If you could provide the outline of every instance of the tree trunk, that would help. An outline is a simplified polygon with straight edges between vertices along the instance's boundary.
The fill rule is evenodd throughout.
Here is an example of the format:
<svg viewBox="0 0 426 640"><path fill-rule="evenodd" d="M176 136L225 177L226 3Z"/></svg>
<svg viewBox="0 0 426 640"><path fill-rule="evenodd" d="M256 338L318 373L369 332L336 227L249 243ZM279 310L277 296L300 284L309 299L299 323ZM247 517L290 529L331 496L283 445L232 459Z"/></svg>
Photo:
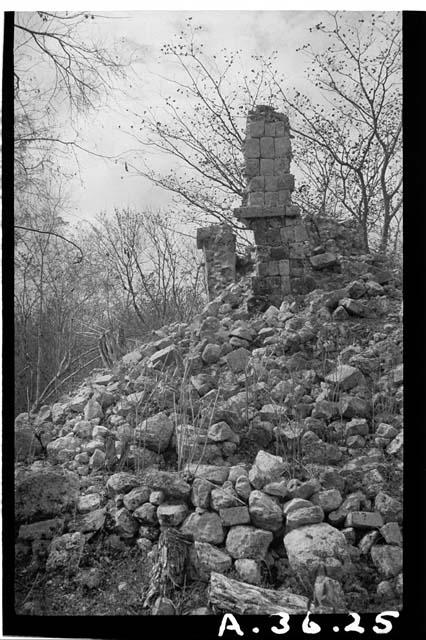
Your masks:
<svg viewBox="0 0 426 640"><path fill-rule="evenodd" d="M173 592L175 588L181 586L184 581L187 557L191 542L188 538L172 527L168 527L161 533L158 544L157 560L152 568L150 576L150 587L144 602L144 607L150 607L154 600L158 598L168 598Z"/></svg>
<svg viewBox="0 0 426 640"><path fill-rule="evenodd" d="M213 571L210 578L209 599L210 605L221 611L241 615L270 615L285 611L289 614L305 614L310 606L308 598L285 591L278 591L259 587L232 579Z"/></svg>

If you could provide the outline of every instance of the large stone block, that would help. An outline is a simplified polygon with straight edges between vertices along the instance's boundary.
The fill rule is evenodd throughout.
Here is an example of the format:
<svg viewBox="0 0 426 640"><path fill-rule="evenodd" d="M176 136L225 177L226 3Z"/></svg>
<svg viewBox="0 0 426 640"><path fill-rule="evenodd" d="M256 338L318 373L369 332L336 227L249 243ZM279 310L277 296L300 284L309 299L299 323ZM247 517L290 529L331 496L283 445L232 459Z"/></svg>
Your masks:
<svg viewBox="0 0 426 640"><path fill-rule="evenodd" d="M274 160L272 159L261 159L260 162L260 174L263 175L273 175L274 173Z"/></svg>
<svg viewBox="0 0 426 640"><path fill-rule="evenodd" d="M278 182L278 189L281 190L281 189L293 191L294 189L295 184L294 175L288 173L286 174L282 174L277 176Z"/></svg>
<svg viewBox="0 0 426 640"><path fill-rule="evenodd" d="M267 134L265 131L265 122L263 118L258 120L249 120L247 124L247 131L248 135L252 138L259 138L264 135L272 135L268 132Z"/></svg>
<svg viewBox="0 0 426 640"><path fill-rule="evenodd" d="M275 156L278 157L286 156L287 154L291 153L291 142L289 136L281 136L279 137L275 137Z"/></svg>
<svg viewBox="0 0 426 640"><path fill-rule="evenodd" d="M250 180L248 187L249 191L264 191L265 189L265 176L259 176L261 175L257 176L253 176Z"/></svg>
<svg viewBox="0 0 426 640"><path fill-rule="evenodd" d="M264 177L264 187L265 191L277 191L278 189L278 176L268 175Z"/></svg>
<svg viewBox="0 0 426 640"><path fill-rule="evenodd" d="M244 154L246 158L253 158L255 159L260 157L260 146L259 139L253 138L249 138L245 140L244 149Z"/></svg>
<svg viewBox="0 0 426 640"><path fill-rule="evenodd" d="M273 191L271 192L265 192L264 202L265 206L276 206L279 204L278 193L279 192Z"/></svg>
<svg viewBox="0 0 426 640"><path fill-rule="evenodd" d="M246 158L243 172L245 176L250 177L256 176L259 175L260 169L260 164L259 159L251 158Z"/></svg>
<svg viewBox="0 0 426 640"><path fill-rule="evenodd" d="M274 169L273 173L278 176L284 173L284 174L289 173L290 167L291 158L289 156L285 156L283 157L275 158L274 163Z"/></svg>
<svg viewBox="0 0 426 640"><path fill-rule="evenodd" d="M76 507L79 495L79 479L76 474L54 467L47 467L36 471L25 472L17 476L15 483L15 518L17 522L30 522L59 515Z"/></svg>
<svg viewBox="0 0 426 640"><path fill-rule="evenodd" d="M248 201L248 205L251 207L259 207L264 205L265 203L265 195L263 191L259 191L257 192L250 192L249 194Z"/></svg>
<svg viewBox="0 0 426 640"><path fill-rule="evenodd" d="M274 139L271 137L262 137L260 140L260 150L261 158L274 158L275 154L274 147Z"/></svg>

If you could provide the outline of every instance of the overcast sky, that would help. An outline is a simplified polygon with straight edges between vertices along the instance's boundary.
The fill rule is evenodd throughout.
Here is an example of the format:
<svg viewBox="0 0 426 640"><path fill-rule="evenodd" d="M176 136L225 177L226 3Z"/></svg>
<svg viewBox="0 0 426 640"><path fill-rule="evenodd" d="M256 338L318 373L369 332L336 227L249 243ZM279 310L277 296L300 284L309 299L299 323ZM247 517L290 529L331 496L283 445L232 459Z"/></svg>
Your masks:
<svg viewBox="0 0 426 640"><path fill-rule="evenodd" d="M100 154L117 155L134 147L134 141L123 133L136 118L128 116L132 112L141 113L146 106L160 107L161 99L170 92L170 85L158 76L173 76L173 69L165 56L161 55L160 46L171 41L174 35L183 28L185 18L192 16L193 22L203 26L203 39L206 51L213 54L222 47L243 50L243 59L249 66L251 54L269 54L274 50L278 50L278 66L291 84L301 85L307 59L295 50L308 41L319 47L326 46L320 35L312 36L308 29L326 16L324 12L308 11L155 11L103 12L108 18L91 21L90 26L94 37L108 44L115 40L123 50L133 49L138 52L135 73L128 80L119 82L109 104L97 112L91 112L83 119L79 119L77 126L80 144ZM110 211L115 206L122 208L128 206L137 208L167 206L169 195L143 178L131 175L124 170L124 162L116 163L79 152L78 157L80 169L79 178L69 185L72 199L71 213L66 217L73 222L83 219L90 219L102 210ZM167 160L163 167L167 169Z"/></svg>

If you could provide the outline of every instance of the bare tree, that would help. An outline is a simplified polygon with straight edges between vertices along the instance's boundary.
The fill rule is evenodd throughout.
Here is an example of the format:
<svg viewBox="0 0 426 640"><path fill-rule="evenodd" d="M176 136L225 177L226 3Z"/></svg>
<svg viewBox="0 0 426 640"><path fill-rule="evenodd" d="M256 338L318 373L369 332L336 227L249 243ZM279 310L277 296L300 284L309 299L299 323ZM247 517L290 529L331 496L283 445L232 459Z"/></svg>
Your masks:
<svg viewBox="0 0 426 640"><path fill-rule="evenodd" d="M295 89L288 91L284 89L282 81L269 61L265 61L274 87L291 115L293 131L302 139L321 151L334 165L334 174L329 186L342 211L354 217L360 224L363 231L365 248L369 248L369 234L373 230L380 233L380 251L386 251L392 223L402 211L402 66L401 62L402 44L400 19L396 14L372 13L352 20L344 13L329 13L327 21L316 24L311 30L320 32L327 38L330 45L320 52L314 51L310 44L304 46L303 50L310 60L309 77L316 92L310 96Z"/></svg>
<svg viewBox="0 0 426 640"><path fill-rule="evenodd" d="M175 320L186 321L198 309L203 299L203 280L200 272L201 268L196 254L194 241L188 242L182 233L170 226L171 222L170 217L160 212L145 211L137 212L129 209L121 210L115 209L113 216L99 215L96 224L91 226L96 239L97 261L106 261L111 277L116 279L118 287L117 295L125 295L127 303L131 304L139 321L141 329L147 331Z"/></svg>
<svg viewBox="0 0 426 640"><path fill-rule="evenodd" d="M174 163L174 167L166 175L146 162L144 166L133 165L133 169L174 194L177 204L186 209L193 220L212 218L235 224L231 212L234 202L246 198L241 149L244 142L244 127L247 110L259 103L276 106L289 112L294 136L294 155L305 186L297 195L301 205L311 213L318 211L355 218L362 227L365 245L368 249L372 230L380 235L380 250L386 250L392 225L401 213L401 27L398 14L365 14L359 18L336 12L328 14L327 20L312 27L327 43L318 54L308 45L302 48L309 59L313 90L305 96L297 87L289 91L285 78L278 72L276 56L253 56L250 70L245 73L239 51L229 52L223 49L211 57L204 51L201 28L193 25L190 18L174 41L161 47L162 54L174 62L176 73L167 80L175 90L166 98L161 112L147 107L140 116L144 134L136 137L145 150L166 154Z"/></svg>

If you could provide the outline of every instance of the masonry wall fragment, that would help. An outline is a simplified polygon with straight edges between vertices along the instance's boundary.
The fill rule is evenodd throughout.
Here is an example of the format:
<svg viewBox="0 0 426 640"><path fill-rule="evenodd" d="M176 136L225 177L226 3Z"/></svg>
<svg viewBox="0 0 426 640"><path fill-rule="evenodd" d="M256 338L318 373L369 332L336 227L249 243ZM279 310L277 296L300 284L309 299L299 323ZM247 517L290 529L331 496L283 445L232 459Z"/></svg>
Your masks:
<svg viewBox="0 0 426 640"><path fill-rule="evenodd" d="M289 121L287 116L276 111L271 107L260 105L248 114L246 138L244 146L245 174L247 181L247 196L245 205L234 210L234 215L254 232L256 248L256 274L252 279L253 296L278 305L286 295L293 293L302 293L312 287L312 278L306 275L309 268L307 261L310 254L310 249L307 232L301 218L299 208L292 203L291 195L294 189L294 177L290 172L290 165L292 157Z"/></svg>
<svg viewBox="0 0 426 640"><path fill-rule="evenodd" d="M227 225L211 225L211 226L197 230L197 248L203 250L204 256L205 270L209 300L212 300L220 294L228 284L235 282L236 276L236 240L231 228Z"/></svg>

